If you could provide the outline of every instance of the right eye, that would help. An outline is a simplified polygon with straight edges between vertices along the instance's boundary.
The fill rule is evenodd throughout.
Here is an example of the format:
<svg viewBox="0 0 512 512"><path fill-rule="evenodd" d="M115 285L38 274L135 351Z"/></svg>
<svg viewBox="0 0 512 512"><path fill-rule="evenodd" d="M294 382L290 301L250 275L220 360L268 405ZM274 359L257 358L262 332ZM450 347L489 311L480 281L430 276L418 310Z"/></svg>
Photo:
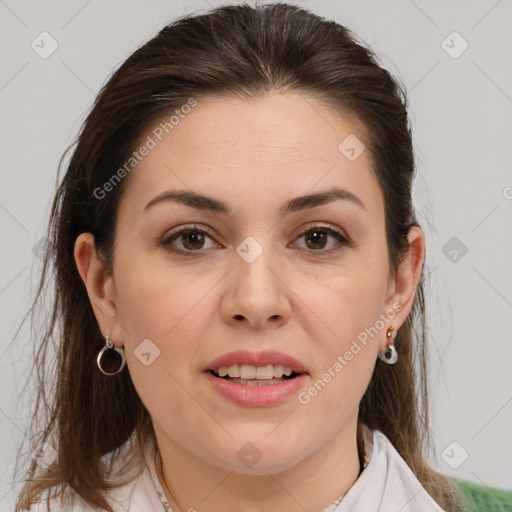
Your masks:
<svg viewBox="0 0 512 512"><path fill-rule="evenodd" d="M205 252L200 250L204 248L206 238L209 238L215 244L212 246L207 248L207 249L218 245L214 242L209 228L201 228L195 225L182 227L178 230L174 230L167 234L159 244L160 245L173 252L183 255L195 255L192 253ZM177 248L175 244L177 241L181 247Z"/></svg>

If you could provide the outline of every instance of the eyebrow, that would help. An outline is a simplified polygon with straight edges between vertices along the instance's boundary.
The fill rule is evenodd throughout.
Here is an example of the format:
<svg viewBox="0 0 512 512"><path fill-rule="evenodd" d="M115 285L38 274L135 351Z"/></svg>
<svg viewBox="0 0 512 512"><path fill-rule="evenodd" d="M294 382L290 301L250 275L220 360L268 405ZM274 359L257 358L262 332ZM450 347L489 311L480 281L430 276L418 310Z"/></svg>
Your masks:
<svg viewBox="0 0 512 512"><path fill-rule="evenodd" d="M172 202L182 204L199 210L208 211L225 215L230 215L232 211L226 202L194 192L183 190L169 190L158 195L146 204L143 210L145 212L158 204ZM293 198L282 205L279 209L279 214L283 217L288 214L309 209L330 203L336 200L344 200L356 205L366 210L362 201L354 194L348 190L335 187L328 190L313 194L309 194Z"/></svg>

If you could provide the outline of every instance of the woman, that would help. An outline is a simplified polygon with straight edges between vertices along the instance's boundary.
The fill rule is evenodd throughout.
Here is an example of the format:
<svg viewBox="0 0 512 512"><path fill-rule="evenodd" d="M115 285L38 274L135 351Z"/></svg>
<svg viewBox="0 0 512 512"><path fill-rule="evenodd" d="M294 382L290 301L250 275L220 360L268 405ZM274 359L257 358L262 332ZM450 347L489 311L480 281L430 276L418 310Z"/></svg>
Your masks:
<svg viewBox="0 0 512 512"><path fill-rule="evenodd" d="M230 506L240 511L460 511L462 497L451 481L428 466L423 451L429 433L423 288L425 237L415 218L411 197L414 161L404 90L346 28L294 6L279 4L256 7L230 6L174 21L127 59L104 86L82 129L52 209L45 266L38 298L55 265L55 304L51 323L43 339L35 369L45 372L49 339L57 341L58 353L56 381L41 372L40 397L45 406L34 411L43 423L26 484L17 502L17 510L216 511Z"/></svg>

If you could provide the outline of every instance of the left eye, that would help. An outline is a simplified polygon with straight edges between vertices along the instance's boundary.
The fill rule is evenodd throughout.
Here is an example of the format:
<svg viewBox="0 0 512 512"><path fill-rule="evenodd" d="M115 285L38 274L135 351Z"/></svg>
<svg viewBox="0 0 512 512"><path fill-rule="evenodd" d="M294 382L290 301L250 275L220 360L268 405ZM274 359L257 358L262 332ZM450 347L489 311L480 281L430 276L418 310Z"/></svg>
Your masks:
<svg viewBox="0 0 512 512"><path fill-rule="evenodd" d="M339 243L334 244L334 248L332 246L323 252L328 252L336 248L337 244L339 246L348 245L348 240L340 233L334 229L322 226L319 226L308 229L299 235L298 240L305 238L306 240L306 249L311 249L316 252L325 249L328 241L328 237L334 237Z"/></svg>

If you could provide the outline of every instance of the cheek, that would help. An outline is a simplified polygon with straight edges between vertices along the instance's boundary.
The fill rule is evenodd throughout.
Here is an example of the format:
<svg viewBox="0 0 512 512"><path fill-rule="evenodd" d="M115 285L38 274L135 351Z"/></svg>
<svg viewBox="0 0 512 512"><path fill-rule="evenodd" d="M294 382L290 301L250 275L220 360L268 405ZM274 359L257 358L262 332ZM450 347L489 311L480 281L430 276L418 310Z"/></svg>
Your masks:
<svg viewBox="0 0 512 512"><path fill-rule="evenodd" d="M135 260L129 267L119 267L116 289L119 319L124 331L124 346L129 371L138 394L153 418L162 423L172 423L172 411L186 410L191 398L185 390L190 389L193 377L192 372L197 366L194 361L199 351L201 341L208 324L208 316L204 310L205 304L200 300L207 286L206 282L193 285L179 273L163 267L152 267L141 265L137 269Z"/></svg>
<svg viewBox="0 0 512 512"><path fill-rule="evenodd" d="M119 320L124 330L124 342L127 361L134 379L140 381L141 388L150 382L154 385L161 382L173 381L172 376L182 383L188 382L195 377L194 373L200 366L201 347L208 339L209 327L211 323L213 294L209 295L205 291L212 289L218 280L218 276L205 273L182 272L164 265L151 265L146 261L138 261L134 259L119 262L116 282L116 296Z"/></svg>
<svg viewBox="0 0 512 512"><path fill-rule="evenodd" d="M321 276L310 283L304 283L302 288L296 293L310 310L306 315L310 318L318 317L315 323L318 327L314 340L319 338L319 328L323 333L321 337L330 349L338 352L343 349L364 330L375 324L383 310L383 291L385 287L384 273L375 270L370 271L366 266L350 266L334 275L332 274Z"/></svg>
<svg viewBox="0 0 512 512"><path fill-rule="evenodd" d="M135 257L118 261L116 284L116 299L119 318L128 333L128 340L133 343L140 337L152 337L163 342L165 338L172 336L173 331L182 328L182 322L187 323L187 316L194 313L194 306L198 303L201 296L208 285L209 278L200 276L192 278L185 272L162 264L156 265L142 257L138 258ZM190 322L187 327L194 327Z"/></svg>
<svg viewBox="0 0 512 512"><path fill-rule="evenodd" d="M315 341L316 349L314 353L314 372L311 376L310 385L297 396L298 401L303 407L304 418L329 418L331 434L343 425L355 412L372 376L377 354L377 336L368 335L366 329L374 324L381 311L379 299L380 294L364 280L354 275L350 277L338 277L319 287L321 291L316 298L310 296L307 305L316 315L309 314L312 324L316 326L310 330L310 338ZM327 428L322 424L321 429ZM320 323L315 316L321 319Z"/></svg>
<svg viewBox="0 0 512 512"><path fill-rule="evenodd" d="M332 414L328 411L333 407L340 407L344 410L355 410L371 378L377 355L378 340L382 333L373 329L383 311L382 297L385 286L385 271L375 265L370 272L368 263L360 260L358 265L350 265L338 272L334 277L332 273L314 279L314 289L304 282L302 290L305 306L301 315L310 319L309 326L303 323L303 328L309 329L309 337L315 341L316 348L314 356L315 375L312 375L312 384L299 401L318 414Z"/></svg>

